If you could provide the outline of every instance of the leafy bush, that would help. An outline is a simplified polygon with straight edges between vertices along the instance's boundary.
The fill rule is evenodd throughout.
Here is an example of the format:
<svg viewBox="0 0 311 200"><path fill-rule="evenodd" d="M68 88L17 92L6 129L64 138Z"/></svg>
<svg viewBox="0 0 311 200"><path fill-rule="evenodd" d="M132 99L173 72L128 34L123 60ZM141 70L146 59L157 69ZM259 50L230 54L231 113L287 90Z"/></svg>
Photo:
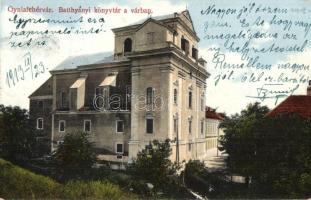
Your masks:
<svg viewBox="0 0 311 200"><path fill-rule="evenodd" d="M79 132L77 133L67 133L64 139L64 143L59 146L53 156L55 161L58 172L64 179L78 178L88 174L96 160L96 156L93 148L93 144L88 141L87 134Z"/></svg>

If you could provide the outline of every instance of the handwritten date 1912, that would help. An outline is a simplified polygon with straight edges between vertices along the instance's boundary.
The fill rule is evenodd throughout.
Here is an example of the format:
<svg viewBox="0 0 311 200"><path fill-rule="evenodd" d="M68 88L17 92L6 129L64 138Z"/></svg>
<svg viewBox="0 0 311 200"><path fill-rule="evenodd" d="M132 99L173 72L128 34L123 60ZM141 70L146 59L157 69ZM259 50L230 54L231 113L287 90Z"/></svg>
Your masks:
<svg viewBox="0 0 311 200"><path fill-rule="evenodd" d="M32 62L32 56L29 51L23 57L23 59L22 64L10 69L6 72L6 82L9 87L13 87L14 86L19 82L24 81L30 78L33 79L37 78L40 74L42 74L46 72L48 68L42 63L44 62L40 62L36 64Z"/></svg>

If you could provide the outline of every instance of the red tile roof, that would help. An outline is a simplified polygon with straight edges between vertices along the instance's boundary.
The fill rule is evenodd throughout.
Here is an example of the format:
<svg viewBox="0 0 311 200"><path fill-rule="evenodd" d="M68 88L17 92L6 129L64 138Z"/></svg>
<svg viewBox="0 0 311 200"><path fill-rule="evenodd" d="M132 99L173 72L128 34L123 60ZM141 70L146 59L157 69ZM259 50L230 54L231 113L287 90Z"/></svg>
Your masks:
<svg viewBox="0 0 311 200"><path fill-rule="evenodd" d="M291 113L295 113L299 115L304 118L311 118L311 96L301 95L292 95L294 96L290 96L281 103L266 115L266 117L272 117L282 113L286 113L290 114Z"/></svg>
<svg viewBox="0 0 311 200"><path fill-rule="evenodd" d="M207 106L206 109L205 114L206 118L211 119L223 120L224 118L221 113L217 113L216 111L217 110Z"/></svg>

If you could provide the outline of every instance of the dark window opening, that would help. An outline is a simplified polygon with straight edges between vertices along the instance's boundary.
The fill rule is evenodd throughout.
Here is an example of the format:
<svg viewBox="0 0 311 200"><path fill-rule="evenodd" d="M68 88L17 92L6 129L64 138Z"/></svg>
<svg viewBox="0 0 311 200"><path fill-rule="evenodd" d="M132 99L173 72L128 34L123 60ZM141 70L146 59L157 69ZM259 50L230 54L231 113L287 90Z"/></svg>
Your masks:
<svg viewBox="0 0 311 200"><path fill-rule="evenodd" d="M197 49L193 47L192 50L192 58L196 59L197 61L198 57L198 50Z"/></svg>
<svg viewBox="0 0 311 200"><path fill-rule="evenodd" d="M132 40L129 38L127 38L124 42L124 53L129 52L133 51L132 50Z"/></svg>
<svg viewBox="0 0 311 200"><path fill-rule="evenodd" d="M188 102L188 107L191 108L192 108L192 92L190 91L189 90L188 99L189 97Z"/></svg>
<svg viewBox="0 0 311 200"><path fill-rule="evenodd" d="M146 90L147 100L146 98L147 102L146 101L147 105L152 105L154 101L154 89L152 87L148 87Z"/></svg>
<svg viewBox="0 0 311 200"><path fill-rule="evenodd" d="M37 121L37 129L43 129L43 118L38 118Z"/></svg>
<svg viewBox="0 0 311 200"><path fill-rule="evenodd" d="M184 52L185 51L186 54L189 54L189 41L183 38L181 38L181 48Z"/></svg>
<svg viewBox="0 0 311 200"><path fill-rule="evenodd" d="M59 132L64 132L65 130L65 121L59 121Z"/></svg>
<svg viewBox="0 0 311 200"><path fill-rule="evenodd" d="M188 121L189 125L188 123L188 128L189 130L188 131L190 135L192 131L192 121L190 120Z"/></svg>
<svg viewBox="0 0 311 200"><path fill-rule="evenodd" d="M146 118L146 132L149 133L153 133L153 119L152 118L148 118L147 120Z"/></svg>
<svg viewBox="0 0 311 200"><path fill-rule="evenodd" d="M124 131L124 121L120 120L118 120L117 122L117 126L116 130L117 128L117 133L123 133Z"/></svg>
<svg viewBox="0 0 311 200"><path fill-rule="evenodd" d="M91 121L89 120L85 120L84 123L84 132L90 132L91 130Z"/></svg>
<svg viewBox="0 0 311 200"><path fill-rule="evenodd" d="M117 144L116 154L117 153L123 153L123 144Z"/></svg>
<svg viewBox="0 0 311 200"><path fill-rule="evenodd" d="M178 101L177 103L178 98L178 94L177 89L174 89L174 102L177 106Z"/></svg>
<svg viewBox="0 0 311 200"><path fill-rule="evenodd" d="M67 106L67 96L66 92L61 92L61 106L62 108L66 108Z"/></svg>

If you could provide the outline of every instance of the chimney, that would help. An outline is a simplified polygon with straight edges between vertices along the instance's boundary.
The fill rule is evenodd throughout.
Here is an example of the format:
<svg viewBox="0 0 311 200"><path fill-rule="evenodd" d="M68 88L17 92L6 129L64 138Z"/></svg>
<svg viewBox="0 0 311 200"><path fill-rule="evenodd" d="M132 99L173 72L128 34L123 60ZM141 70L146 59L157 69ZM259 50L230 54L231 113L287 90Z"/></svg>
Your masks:
<svg viewBox="0 0 311 200"><path fill-rule="evenodd" d="M311 80L309 80L309 84L307 88L307 96L311 96Z"/></svg>

